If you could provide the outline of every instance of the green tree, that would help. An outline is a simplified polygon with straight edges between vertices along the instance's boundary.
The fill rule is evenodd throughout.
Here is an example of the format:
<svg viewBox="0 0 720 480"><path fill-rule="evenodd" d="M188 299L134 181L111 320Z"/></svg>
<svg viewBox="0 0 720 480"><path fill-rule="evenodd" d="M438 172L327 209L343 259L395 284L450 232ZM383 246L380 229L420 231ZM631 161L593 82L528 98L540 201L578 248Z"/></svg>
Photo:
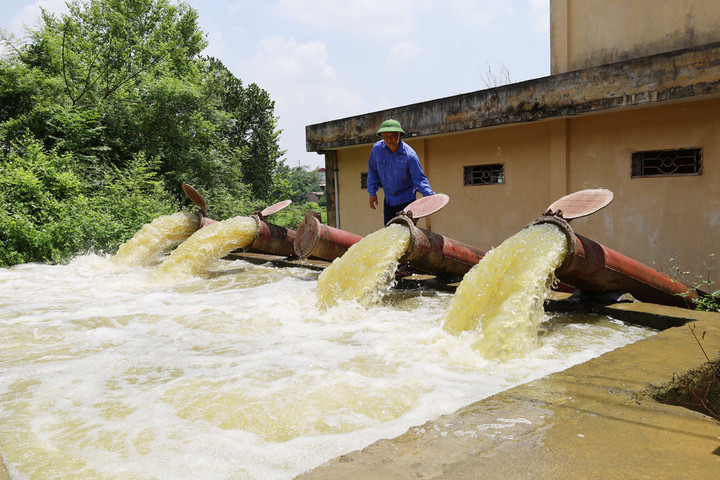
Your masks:
<svg viewBox="0 0 720 480"><path fill-rule="evenodd" d="M269 221L275 224L291 228L297 228L303 219L306 211L311 210L319 212L324 220L326 220L326 202L324 194L320 196L318 203L306 201L307 194L321 191L320 183L322 178L319 172L306 166L290 167L282 164L278 169L275 181L276 187L276 196L294 201L289 207L272 216Z"/></svg>
<svg viewBox="0 0 720 480"><path fill-rule="evenodd" d="M268 93L255 84L245 86L217 59L199 55L207 43L197 23L197 12L184 3L171 4L169 0L73 0L68 4L69 14L58 17L42 11L42 26L33 32L27 45L13 45L13 53L0 60L0 161L17 184L50 190L52 183L34 178L45 166L23 171L22 162L40 165L45 157L56 169L73 175L78 189L67 195L3 197L3 202L19 202L6 224L31 235L24 242L15 234L15 251L32 250L29 239L42 237L30 226L43 224L45 215L52 211L76 211L89 218L95 214L82 208L118 215L118 225L103 216L102 221L117 228L107 229L98 226L79 236L89 241L64 244L57 252L80 251L94 238L101 250L121 242L142 225L143 216L126 212L142 204L155 214L188 202L179 186L184 181L196 186L208 199L215 219L250 213L281 199L286 184L280 173L282 164L273 102ZM21 257L54 261L64 256L46 251ZM60 240L60 236L46 236L41 245ZM117 199L133 199L128 206ZM60 224L64 228L71 229L72 224Z"/></svg>
<svg viewBox="0 0 720 480"><path fill-rule="evenodd" d="M218 59L199 56L206 43L197 23L197 13L183 2L174 7L166 0L96 0L86 3L75 0L68 4L70 13L59 19L43 11L43 28L34 32L30 44L18 51L17 62L26 70L14 72L15 77L24 77L24 82L17 81L7 95L17 94L17 87L32 77L37 88L29 89L25 109L8 112L13 121L4 127L5 142L20 138L27 128L50 149L54 148L88 156L88 162L122 167L135 153L143 152L160 160L160 173L169 189L187 180L203 183L210 190L239 191L232 186L240 181L250 186L250 193L267 201L273 190L273 178L283 153L279 149L273 102L266 91L254 84L245 87ZM52 93L35 102L32 94L41 88Z"/></svg>
<svg viewBox="0 0 720 480"><path fill-rule="evenodd" d="M137 89L151 77L167 74L182 75L193 69L193 61L207 44L197 22L197 12L186 4L172 5L166 0L98 0L87 2L73 0L66 4L70 12L59 20L44 12L45 29L41 33L41 39L47 39L51 55L47 63L60 70L68 97L73 105L84 103L94 105L116 95L122 95L125 89Z"/></svg>
<svg viewBox="0 0 720 480"><path fill-rule="evenodd" d="M54 151L47 152L42 143L29 136L16 143L0 162L0 266L29 262L62 262L79 253L91 251L114 252L120 243L134 234L139 227L156 217L177 211L178 206L171 194L164 190L155 173L156 166L152 160L140 154L132 160L128 169L108 171L100 182L89 183L83 165L70 152L61 155Z"/></svg>
<svg viewBox="0 0 720 480"><path fill-rule="evenodd" d="M319 172L306 166L290 167L283 165L278 168L277 179L278 183L283 182L284 187L281 193L295 202L305 202L306 194L320 191L321 176Z"/></svg>

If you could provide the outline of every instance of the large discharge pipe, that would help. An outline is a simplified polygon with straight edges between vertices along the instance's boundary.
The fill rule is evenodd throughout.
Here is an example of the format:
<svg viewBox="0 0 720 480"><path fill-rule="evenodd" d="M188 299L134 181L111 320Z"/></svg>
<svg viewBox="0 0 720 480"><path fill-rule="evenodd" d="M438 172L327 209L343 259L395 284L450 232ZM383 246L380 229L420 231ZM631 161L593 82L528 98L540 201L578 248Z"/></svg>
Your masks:
<svg viewBox="0 0 720 480"><path fill-rule="evenodd" d="M640 301L686 308L692 308L692 299L698 297L698 293L693 289L637 261L574 232L566 220L556 215L548 215L537 218L531 225L546 223L553 224L564 233L568 241L568 252L562 264L555 272L556 277L562 282L588 293L601 293L615 291L627 292Z"/></svg>
<svg viewBox="0 0 720 480"><path fill-rule="evenodd" d="M257 233L253 243L246 249L250 251L288 257L295 255L294 248L294 243L297 235L295 230L290 229L265 222L261 215L256 214L251 216L257 223Z"/></svg>
<svg viewBox="0 0 720 480"><path fill-rule="evenodd" d="M410 242L405 254L399 261L402 265L406 263L418 270L439 276L462 276L481 260L486 252L477 248L417 227L409 216L401 214L388 221L388 225L395 223L406 226L410 231ZM319 215L314 212L307 212L304 220L298 229L294 252L301 258L314 257L330 261L341 256L354 244L360 241L363 237L320 223Z"/></svg>
<svg viewBox="0 0 720 480"><path fill-rule="evenodd" d="M257 230L255 238L252 244L244 249L249 252L262 253L287 257L295 255L294 248L294 243L297 235L294 230L268 223L264 221L264 217L257 213L251 216L256 222L257 226ZM201 212L199 212L203 227L217 221L206 216Z"/></svg>
<svg viewBox="0 0 720 480"><path fill-rule="evenodd" d="M414 268L439 276L461 276L466 273L485 256L486 251L480 249L418 227L414 223L410 217L401 214L390 220L388 224L400 224L406 226L410 231L410 243L405 254L400 260L400 264L407 263Z"/></svg>
<svg viewBox="0 0 720 480"><path fill-rule="evenodd" d="M304 258L313 257L328 261L332 261L337 258L342 256L352 245L360 241L363 237L328 225L322 224L320 214L313 211L307 211L303 220L298 228L296 238L294 244L294 253L300 258Z"/></svg>

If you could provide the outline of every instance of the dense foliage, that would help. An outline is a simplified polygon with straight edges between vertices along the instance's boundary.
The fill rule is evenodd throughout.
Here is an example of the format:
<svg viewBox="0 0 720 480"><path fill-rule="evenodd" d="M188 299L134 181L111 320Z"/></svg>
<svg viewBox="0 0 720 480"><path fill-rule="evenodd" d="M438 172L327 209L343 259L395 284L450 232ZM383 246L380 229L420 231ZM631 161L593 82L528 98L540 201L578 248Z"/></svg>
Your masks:
<svg viewBox="0 0 720 480"><path fill-rule="evenodd" d="M120 243L134 234L138 225L142 225L155 216L173 213L177 208L177 201L163 188L155 173L156 165L141 154L134 157L125 169L110 169L94 182L92 190L88 186L83 163L70 153L58 154L56 150L48 152L38 140L28 138L21 148L15 148L3 157L0 172L0 265L10 265L32 261L60 262L69 259L73 254L95 250L100 246L114 251Z"/></svg>
<svg viewBox="0 0 720 480"><path fill-rule="evenodd" d="M33 261L60 262L85 251L112 252L144 224L158 216L189 208L180 186L184 181L196 187L210 203L212 217L220 219L247 214L298 192L293 173L282 164L273 102L267 92L254 84L244 85L217 59L200 55L207 44L197 22L197 12L184 3L174 5L168 0L74 0L68 3L69 13L59 18L43 11L40 25L23 45L4 35L10 53L0 60L0 266Z"/></svg>
<svg viewBox="0 0 720 480"><path fill-rule="evenodd" d="M327 207L325 194L319 195L317 203L306 198L308 194L322 192L324 187L321 187L322 177L318 171L302 166L291 168L282 164L276 175L276 184L282 197L294 201L289 207L272 216L269 220L273 223L290 228L297 228L304 218L305 212L311 210L321 213L323 224L327 221L326 211Z"/></svg>

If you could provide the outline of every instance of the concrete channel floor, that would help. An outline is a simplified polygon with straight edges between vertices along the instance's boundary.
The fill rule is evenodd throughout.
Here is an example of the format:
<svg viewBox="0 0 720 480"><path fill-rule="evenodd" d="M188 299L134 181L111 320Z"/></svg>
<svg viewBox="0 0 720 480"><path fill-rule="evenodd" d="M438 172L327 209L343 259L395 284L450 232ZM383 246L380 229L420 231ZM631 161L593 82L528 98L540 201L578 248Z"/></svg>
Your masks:
<svg viewBox="0 0 720 480"><path fill-rule="evenodd" d="M687 325L671 327L650 338L607 353L587 362L482 400L453 413L410 429L400 437L378 441L360 451L351 452L300 476L296 480L351 479L355 480L402 479L720 479L720 423L711 417L682 407L659 403L648 395L652 389L672 382L678 375L700 367L707 361L689 327L694 327L704 349L713 360L720 351L720 314L638 303L615 304L605 308L607 314L618 313L616 317L637 315L640 323L673 320Z"/></svg>

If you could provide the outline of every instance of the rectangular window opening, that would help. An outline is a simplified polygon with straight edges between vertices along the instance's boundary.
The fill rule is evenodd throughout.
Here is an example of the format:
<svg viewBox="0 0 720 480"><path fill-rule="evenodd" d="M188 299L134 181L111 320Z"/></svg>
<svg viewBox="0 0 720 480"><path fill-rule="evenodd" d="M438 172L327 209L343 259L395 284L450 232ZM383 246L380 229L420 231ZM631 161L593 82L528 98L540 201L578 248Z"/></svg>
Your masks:
<svg viewBox="0 0 720 480"><path fill-rule="evenodd" d="M486 164L484 165L463 166L463 171L464 185L481 185L504 184L504 164Z"/></svg>
<svg viewBox="0 0 720 480"><path fill-rule="evenodd" d="M361 189L366 190L367 190L367 182L368 172L361 172L361 176L360 181L361 185ZM382 184L378 182L378 189L382 189Z"/></svg>
<svg viewBox="0 0 720 480"><path fill-rule="evenodd" d="M692 175L700 175L702 172L702 148L687 148L685 149L646 151L636 152L632 153L632 170L631 177L683 176Z"/></svg>

